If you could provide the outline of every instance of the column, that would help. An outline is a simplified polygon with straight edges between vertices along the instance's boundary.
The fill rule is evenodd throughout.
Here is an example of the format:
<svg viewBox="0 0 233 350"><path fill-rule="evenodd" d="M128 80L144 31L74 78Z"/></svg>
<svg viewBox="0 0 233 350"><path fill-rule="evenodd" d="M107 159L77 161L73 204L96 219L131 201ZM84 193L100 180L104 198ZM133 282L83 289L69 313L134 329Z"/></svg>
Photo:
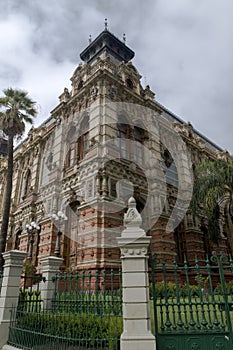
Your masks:
<svg viewBox="0 0 233 350"><path fill-rule="evenodd" d="M48 256L40 259L42 266L42 276L46 278L45 283L41 283L41 296L43 308L47 309L51 307L51 305L53 294L55 289L55 285L52 279L59 271L59 269L63 261L63 259L58 257L52 256Z"/></svg>
<svg viewBox="0 0 233 350"><path fill-rule="evenodd" d="M18 250L7 251L7 252L3 253L4 260L5 260L1 291L0 302L0 350L4 344L5 345L8 339L9 331L10 319L11 315L10 311L12 308L12 306L17 306L19 295L19 288L24 258L26 257L26 253Z"/></svg>
<svg viewBox="0 0 233 350"><path fill-rule="evenodd" d="M151 331L150 307L149 290L148 267L148 255L147 257L148 248L151 238L146 235L145 231L140 228L142 220L141 217L136 208L136 203L133 197L129 198L128 210L124 218L124 226L127 228L123 230L122 235L118 240L118 243L121 251L122 267L123 310L123 314L124 330L121 336L121 350L155 350L156 348L155 338Z"/></svg>

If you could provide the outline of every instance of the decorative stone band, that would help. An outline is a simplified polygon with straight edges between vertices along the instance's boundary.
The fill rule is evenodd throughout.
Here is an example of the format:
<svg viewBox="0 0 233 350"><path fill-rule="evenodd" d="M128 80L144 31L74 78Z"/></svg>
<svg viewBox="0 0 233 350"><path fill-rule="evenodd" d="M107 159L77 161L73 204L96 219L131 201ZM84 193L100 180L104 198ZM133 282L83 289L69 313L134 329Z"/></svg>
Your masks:
<svg viewBox="0 0 233 350"><path fill-rule="evenodd" d="M26 253L18 250L10 250L12 251L8 251L4 253L3 252L3 257L5 261L4 268L9 267L22 267L22 262L25 257L26 257Z"/></svg>
<svg viewBox="0 0 233 350"><path fill-rule="evenodd" d="M137 257L141 258L143 257L148 258L147 255L148 247L150 243L151 237L147 236L142 236L144 237L139 237L134 239L133 241L131 237L122 237L118 238L118 243L121 250L121 257L123 258L128 257L126 258L134 257L132 258L137 258Z"/></svg>

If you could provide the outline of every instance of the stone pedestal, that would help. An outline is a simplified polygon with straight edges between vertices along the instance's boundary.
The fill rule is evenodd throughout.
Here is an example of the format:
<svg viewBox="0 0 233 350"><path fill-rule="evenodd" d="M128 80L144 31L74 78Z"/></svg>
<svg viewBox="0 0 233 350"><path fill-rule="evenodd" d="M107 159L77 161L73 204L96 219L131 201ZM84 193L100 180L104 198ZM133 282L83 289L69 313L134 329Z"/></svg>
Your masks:
<svg viewBox="0 0 233 350"><path fill-rule="evenodd" d="M12 306L17 306L19 294L19 288L20 282L23 263L24 258L26 257L26 253L16 250L8 251L2 254L5 261L4 268L4 272L2 282L1 294L0 299L0 350L8 339L9 331L10 319Z"/></svg>
<svg viewBox="0 0 233 350"><path fill-rule="evenodd" d="M156 348L155 338L151 331L150 309L149 290L148 267L148 259L147 252L151 237L147 237L144 230L140 229L141 217L136 208L136 203L134 199L130 197L128 211L125 215L124 224L126 228L122 233L122 237L118 238L118 243L121 250L122 268L123 309L123 314L124 330L121 336L121 350L155 350Z"/></svg>
<svg viewBox="0 0 233 350"><path fill-rule="evenodd" d="M52 256L46 256L48 257L41 258L42 270L42 276L46 279L44 283L41 284L41 296L43 308L49 309L51 307L51 303L54 291L55 291L55 285L53 281L52 280L55 275L59 272L59 269L63 261L63 259L58 257Z"/></svg>

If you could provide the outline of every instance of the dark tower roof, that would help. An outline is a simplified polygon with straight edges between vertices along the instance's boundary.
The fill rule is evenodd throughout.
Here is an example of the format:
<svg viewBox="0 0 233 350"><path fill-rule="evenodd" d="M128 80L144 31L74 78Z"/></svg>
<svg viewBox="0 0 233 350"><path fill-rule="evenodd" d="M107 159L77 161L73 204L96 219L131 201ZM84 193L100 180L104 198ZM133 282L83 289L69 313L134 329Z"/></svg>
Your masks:
<svg viewBox="0 0 233 350"><path fill-rule="evenodd" d="M106 29L95 39L95 40L90 43L88 47L81 52L80 57L84 62L89 63L95 59L97 57L103 52L105 51L112 56L121 62L122 61L128 62L129 61L133 58L135 54L130 48L126 46L126 44L113 35L113 34Z"/></svg>

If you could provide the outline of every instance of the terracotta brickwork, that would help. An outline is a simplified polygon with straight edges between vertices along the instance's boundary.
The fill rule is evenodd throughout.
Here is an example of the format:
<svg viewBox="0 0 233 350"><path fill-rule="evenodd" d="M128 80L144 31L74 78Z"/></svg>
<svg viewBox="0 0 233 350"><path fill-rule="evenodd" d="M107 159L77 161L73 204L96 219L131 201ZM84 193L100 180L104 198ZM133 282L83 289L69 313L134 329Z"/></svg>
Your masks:
<svg viewBox="0 0 233 350"><path fill-rule="evenodd" d="M227 157L227 153L223 152L196 132L190 123L184 123L156 102L155 95L148 86L143 88L140 81L141 76L131 61L134 55L133 51L112 34L105 29L82 53L81 57L84 62L79 64L71 78L72 89L65 88L59 99L59 104L55 107L50 116L40 127L31 129L26 140L15 149L12 203L7 248L28 252L29 240L25 225L34 220L40 225L40 229L34 241L32 262L41 269L40 259L54 254L58 230L61 230L61 256L64 260L64 268L78 269L101 268L117 268L120 263L120 250L116 242L123 229L123 217L126 210L128 198L133 195L146 225L147 234L152 237L149 250L151 254L156 253L159 257L171 262L175 259L181 263L184 255L192 262L197 254L203 261L210 250L228 251L227 242L223 234L219 244L215 245L208 240L208 233L204 234L200 227L206 225L204 216L194 218L190 212L186 213L178 227L168 229L167 225L177 198L176 170L173 159L165 147L159 140L160 135L150 135L150 128L143 130L141 114L143 108L147 108L153 116L155 122L162 117L186 144L189 160L193 166L200 161ZM0 156L0 204L4 196L6 168L6 159ZM149 214L143 217L143 211L149 197L148 184L151 179L158 179L155 190L147 209ZM60 210L65 213L68 220L59 224L51 219L51 214ZM162 189L164 185L162 180L166 175L168 179L166 186L167 195L164 201ZM151 156L155 158L157 165L150 169ZM169 130L164 139L169 144ZM146 171L142 168L141 163L147 164ZM138 109L133 109L132 105L138 105ZM182 176L186 176L185 168Z"/></svg>

